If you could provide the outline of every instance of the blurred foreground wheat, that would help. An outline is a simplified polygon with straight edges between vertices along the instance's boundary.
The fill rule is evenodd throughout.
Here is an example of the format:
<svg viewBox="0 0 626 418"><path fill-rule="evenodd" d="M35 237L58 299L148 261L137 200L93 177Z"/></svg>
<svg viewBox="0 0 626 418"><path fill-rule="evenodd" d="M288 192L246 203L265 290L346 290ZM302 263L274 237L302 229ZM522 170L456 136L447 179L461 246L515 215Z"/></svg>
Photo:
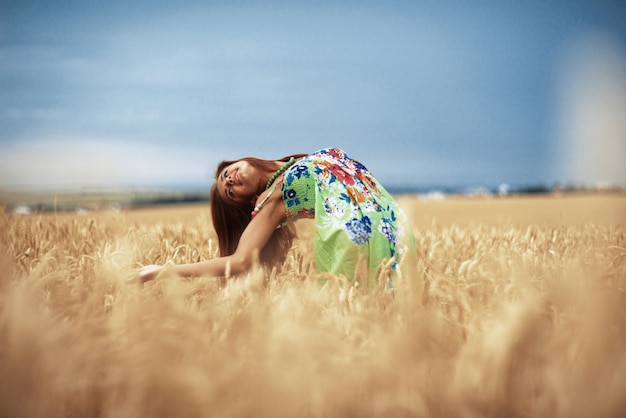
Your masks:
<svg viewBox="0 0 626 418"><path fill-rule="evenodd" d="M556 417L623 416L626 406L626 241L624 228L607 226L437 226L416 230L418 256L392 292L382 287L368 294L336 279L321 289L313 274L307 228L281 271L256 271L220 286L214 278L184 280L166 271L158 279L142 287L123 283L137 263L189 262L215 256L217 247L208 216L166 221L132 221L121 215L106 218L37 216L20 217L0 213L0 417L161 417L243 416L266 417L390 416L449 417Z"/></svg>

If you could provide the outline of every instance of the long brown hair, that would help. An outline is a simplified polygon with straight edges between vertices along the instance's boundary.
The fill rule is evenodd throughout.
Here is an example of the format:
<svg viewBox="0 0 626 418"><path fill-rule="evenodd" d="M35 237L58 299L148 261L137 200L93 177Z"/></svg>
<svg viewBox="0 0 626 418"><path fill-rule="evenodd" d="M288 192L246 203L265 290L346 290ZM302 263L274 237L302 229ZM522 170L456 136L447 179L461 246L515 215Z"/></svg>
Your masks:
<svg viewBox="0 0 626 418"><path fill-rule="evenodd" d="M228 166L238 161L246 161L255 168L268 171L274 168L273 160L266 160L253 157L246 157L239 160L223 161L216 167L215 178L216 182L212 185L210 195L210 203L212 222L218 237L220 256L225 256L233 254L237 247L242 234L252 218L251 213L255 207L251 201L239 204L224 201L217 190L217 180L222 171ZM259 251L259 258L262 265L269 268L283 263L296 235L294 226L290 223L282 227L276 229L265 246ZM306 156L306 154L293 154L277 160L287 162L291 157L298 158Z"/></svg>

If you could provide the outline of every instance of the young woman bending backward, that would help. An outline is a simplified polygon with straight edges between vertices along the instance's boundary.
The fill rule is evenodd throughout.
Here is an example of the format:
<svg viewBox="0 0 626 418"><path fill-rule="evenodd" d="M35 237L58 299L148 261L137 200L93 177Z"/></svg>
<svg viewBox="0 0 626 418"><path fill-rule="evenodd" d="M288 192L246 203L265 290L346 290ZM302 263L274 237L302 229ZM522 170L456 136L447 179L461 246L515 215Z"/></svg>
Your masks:
<svg viewBox="0 0 626 418"><path fill-rule="evenodd" d="M301 218L315 218L314 248L316 271L341 276L354 281L358 263L366 262L369 286L373 286L377 271L382 262L390 260L392 269L396 270L402 257L416 251L412 231L403 212L387 191L379 184L364 165L349 157L341 149L329 148L310 154L298 154L274 161L248 157L234 161L224 161L218 165L210 197L212 221L218 236L220 257L196 263L176 265L175 270L180 276L224 276L228 270L233 276L250 269L256 250L262 264L269 267L283 262L295 236L292 221ZM139 281L152 280L163 267L152 265L143 267L139 272Z"/></svg>

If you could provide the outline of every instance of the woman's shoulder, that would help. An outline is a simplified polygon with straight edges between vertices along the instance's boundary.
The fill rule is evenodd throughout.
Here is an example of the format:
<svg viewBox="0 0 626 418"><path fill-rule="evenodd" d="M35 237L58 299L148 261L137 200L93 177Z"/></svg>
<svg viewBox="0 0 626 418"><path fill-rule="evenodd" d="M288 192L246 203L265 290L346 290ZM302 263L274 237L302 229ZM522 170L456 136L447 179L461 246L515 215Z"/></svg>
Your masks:
<svg viewBox="0 0 626 418"><path fill-rule="evenodd" d="M254 218L261 210L266 207L265 212L272 211L272 208L281 207L283 198L282 193L284 178L282 175L273 185L273 186L263 192L257 197L252 215Z"/></svg>

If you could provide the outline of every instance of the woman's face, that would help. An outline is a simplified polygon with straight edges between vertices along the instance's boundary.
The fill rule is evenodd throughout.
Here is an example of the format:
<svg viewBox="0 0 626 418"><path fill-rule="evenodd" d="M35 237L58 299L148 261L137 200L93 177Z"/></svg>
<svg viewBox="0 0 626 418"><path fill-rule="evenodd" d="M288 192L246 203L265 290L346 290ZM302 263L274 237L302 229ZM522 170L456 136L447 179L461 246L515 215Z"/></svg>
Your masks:
<svg viewBox="0 0 626 418"><path fill-rule="evenodd" d="M257 170L246 161L238 161L226 167L219 174L217 180L217 186L218 192L224 201L236 204L247 203L257 196L258 191L259 177Z"/></svg>

